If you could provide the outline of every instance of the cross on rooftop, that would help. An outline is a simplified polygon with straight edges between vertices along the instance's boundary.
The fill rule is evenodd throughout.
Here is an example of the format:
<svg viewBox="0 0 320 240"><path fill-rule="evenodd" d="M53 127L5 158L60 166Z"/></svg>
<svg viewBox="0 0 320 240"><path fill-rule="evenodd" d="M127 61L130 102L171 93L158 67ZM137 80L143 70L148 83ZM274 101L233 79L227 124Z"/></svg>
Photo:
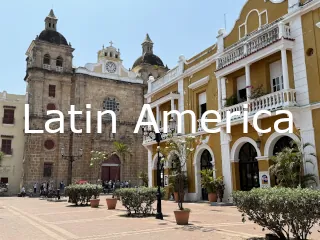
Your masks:
<svg viewBox="0 0 320 240"><path fill-rule="evenodd" d="M109 42L110 44L111 47L113 44L113 42L112 41Z"/></svg>

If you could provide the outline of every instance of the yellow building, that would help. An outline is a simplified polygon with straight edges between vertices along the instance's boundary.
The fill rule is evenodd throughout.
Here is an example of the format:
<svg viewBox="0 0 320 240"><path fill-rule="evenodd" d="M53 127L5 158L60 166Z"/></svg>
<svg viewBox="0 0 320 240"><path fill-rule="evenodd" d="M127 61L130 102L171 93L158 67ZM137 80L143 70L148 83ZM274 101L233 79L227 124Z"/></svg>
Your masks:
<svg viewBox="0 0 320 240"><path fill-rule="evenodd" d="M24 109L26 101L26 95L21 95L9 94L6 91L0 92L0 117L1 121L0 126L0 150L4 155L3 159L0 162L0 182L9 184L8 189L8 194L15 194L19 193L21 187L20 185L22 181L23 174L24 142L25 144L24 131Z"/></svg>
<svg viewBox="0 0 320 240"><path fill-rule="evenodd" d="M226 187L224 201L232 200L231 193L235 190L249 190L255 187L267 187L275 184L269 173L270 158L290 144L291 140L314 144L315 149L307 148L308 152L320 153L320 52L320 1L280 0L248 0L242 8L238 19L229 34L223 29L219 30L216 43L190 59L180 57L178 66L169 71L164 77L157 79L150 78L148 85L148 92L145 97L152 108L158 124L161 128L163 112L174 109L179 111L190 110L194 111L198 120L206 110L217 110L222 118L220 123L209 123L208 128L221 128L220 133L209 134L199 125L196 133L191 133L192 128L191 117L183 118L183 135L191 134L196 136L196 151L187 164L188 183L187 200L195 201L205 199L206 195L201 186L201 177L199 171L206 168L216 168L215 176L223 176ZM156 185L156 167L157 159L155 143L150 139L145 139L144 146L148 149L149 185ZM279 133L274 130L274 123L287 115L276 115L277 110L288 110L293 114L294 133ZM271 127L271 133L258 133L253 126L254 114L261 110L271 111L271 116L265 114L258 117L257 123L260 128L265 130ZM319 180L319 165L320 157L312 159L314 165L305 163L305 172L315 174ZM248 133L243 132L244 104L248 104ZM233 113L240 110L240 115L231 118L231 132L227 133L227 112ZM164 180L174 165L167 163L162 174ZM287 129L288 123L281 123L279 129Z"/></svg>

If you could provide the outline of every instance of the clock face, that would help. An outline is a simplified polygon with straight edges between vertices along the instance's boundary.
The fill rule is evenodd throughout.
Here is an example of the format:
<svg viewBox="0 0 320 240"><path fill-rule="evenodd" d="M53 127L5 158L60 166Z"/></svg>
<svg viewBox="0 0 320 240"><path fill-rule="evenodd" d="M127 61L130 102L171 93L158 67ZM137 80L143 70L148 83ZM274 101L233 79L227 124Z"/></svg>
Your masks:
<svg viewBox="0 0 320 240"><path fill-rule="evenodd" d="M107 62L106 65L106 70L110 73L114 73L116 70L116 64L112 62Z"/></svg>

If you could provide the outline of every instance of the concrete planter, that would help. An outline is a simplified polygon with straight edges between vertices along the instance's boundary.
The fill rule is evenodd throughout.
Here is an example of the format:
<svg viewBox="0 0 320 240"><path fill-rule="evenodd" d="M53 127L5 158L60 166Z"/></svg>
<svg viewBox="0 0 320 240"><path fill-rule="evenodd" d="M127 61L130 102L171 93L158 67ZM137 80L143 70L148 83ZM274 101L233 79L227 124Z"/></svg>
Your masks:
<svg viewBox="0 0 320 240"><path fill-rule="evenodd" d="M100 200L101 199L90 199L90 204L91 208L97 208L99 206Z"/></svg>
<svg viewBox="0 0 320 240"><path fill-rule="evenodd" d="M116 206L118 200L117 198L113 198L109 199L107 197L106 201L108 208L108 210L113 210L117 207Z"/></svg>
<svg viewBox="0 0 320 240"><path fill-rule="evenodd" d="M217 194L215 193L208 193L208 199L210 203L213 202L217 202Z"/></svg>
<svg viewBox="0 0 320 240"><path fill-rule="evenodd" d="M176 221L177 225L188 225L188 223L190 212L189 210L176 210L178 211L174 211Z"/></svg>

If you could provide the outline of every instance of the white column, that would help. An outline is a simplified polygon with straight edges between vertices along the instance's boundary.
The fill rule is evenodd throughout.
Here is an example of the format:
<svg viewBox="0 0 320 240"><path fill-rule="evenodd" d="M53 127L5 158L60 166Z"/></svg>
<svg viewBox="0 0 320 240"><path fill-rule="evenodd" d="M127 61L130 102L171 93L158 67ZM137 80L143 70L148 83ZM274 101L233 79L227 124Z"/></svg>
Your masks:
<svg viewBox="0 0 320 240"><path fill-rule="evenodd" d="M152 171L153 167L152 154L152 150L150 149L148 149L148 186L151 187L152 187Z"/></svg>
<svg viewBox="0 0 320 240"><path fill-rule="evenodd" d="M158 127L160 127L160 109L158 104L156 107L156 119Z"/></svg>
<svg viewBox="0 0 320 240"><path fill-rule="evenodd" d="M246 81L246 85L247 89L246 87L247 100L249 101L251 96L251 78L250 69L250 65L246 65L245 68Z"/></svg>
<svg viewBox="0 0 320 240"><path fill-rule="evenodd" d="M295 126L299 129L302 143L303 144L309 143L313 146L309 146L304 149L304 150L306 154L307 155L311 153L316 155L317 156L320 154L316 152L315 131L313 125L313 123L312 110L308 109L303 109L305 110L298 109L300 110L293 111L293 117ZM310 173L315 175L317 180L318 186L319 189L319 175L317 158L313 157L314 156L310 156L306 159L304 160L309 160L313 162L313 164L306 162L304 162L304 173L306 174Z"/></svg>
<svg viewBox="0 0 320 240"><path fill-rule="evenodd" d="M174 99L171 99L171 111L174 110L175 110L174 103Z"/></svg>
<svg viewBox="0 0 320 240"><path fill-rule="evenodd" d="M222 172L224 179L225 186L224 197L224 202L232 202L232 188L233 190L232 183L232 178L230 154L230 135L228 134L223 130L221 130L220 135L221 150L222 168Z"/></svg>
<svg viewBox="0 0 320 240"><path fill-rule="evenodd" d="M222 107L225 106L226 102L226 78L224 77L222 78L221 79L221 97L222 99L221 98Z"/></svg>
<svg viewBox="0 0 320 240"><path fill-rule="evenodd" d="M178 81L178 91L180 95L178 102L178 107L177 105L179 112L183 112L185 110L184 107L184 93L183 82L183 78ZM181 122L182 128L182 133L184 133L185 132L184 117L183 115Z"/></svg>
<svg viewBox="0 0 320 240"><path fill-rule="evenodd" d="M286 49L282 49L281 52L282 68L283 75L284 87L285 90L289 89L289 82L288 69L287 56Z"/></svg>
<svg viewBox="0 0 320 240"><path fill-rule="evenodd" d="M302 142L303 144L308 143L312 144L314 147L309 146L304 149L306 154L306 155L311 154L318 154L320 153L316 153L315 144L315 134L314 127L313 129L311 125L310 128L304 129L300 129L300 133L302 140ZM313 174L315 175L317 180L318 186L319 188L319 180L318 165L317 158L311 156L306 159L307 160L309 160L313 162L313 164L305 162L304 163L304 170L305 174Z"/></svg>
<svg viewBox="0 0 320 240"><path fill-rule="evenodd" d="M218 109L222 109L222 98L221 83L221 78L219 78L221 77L217 78L217 82L218 96Z"/></svg>

